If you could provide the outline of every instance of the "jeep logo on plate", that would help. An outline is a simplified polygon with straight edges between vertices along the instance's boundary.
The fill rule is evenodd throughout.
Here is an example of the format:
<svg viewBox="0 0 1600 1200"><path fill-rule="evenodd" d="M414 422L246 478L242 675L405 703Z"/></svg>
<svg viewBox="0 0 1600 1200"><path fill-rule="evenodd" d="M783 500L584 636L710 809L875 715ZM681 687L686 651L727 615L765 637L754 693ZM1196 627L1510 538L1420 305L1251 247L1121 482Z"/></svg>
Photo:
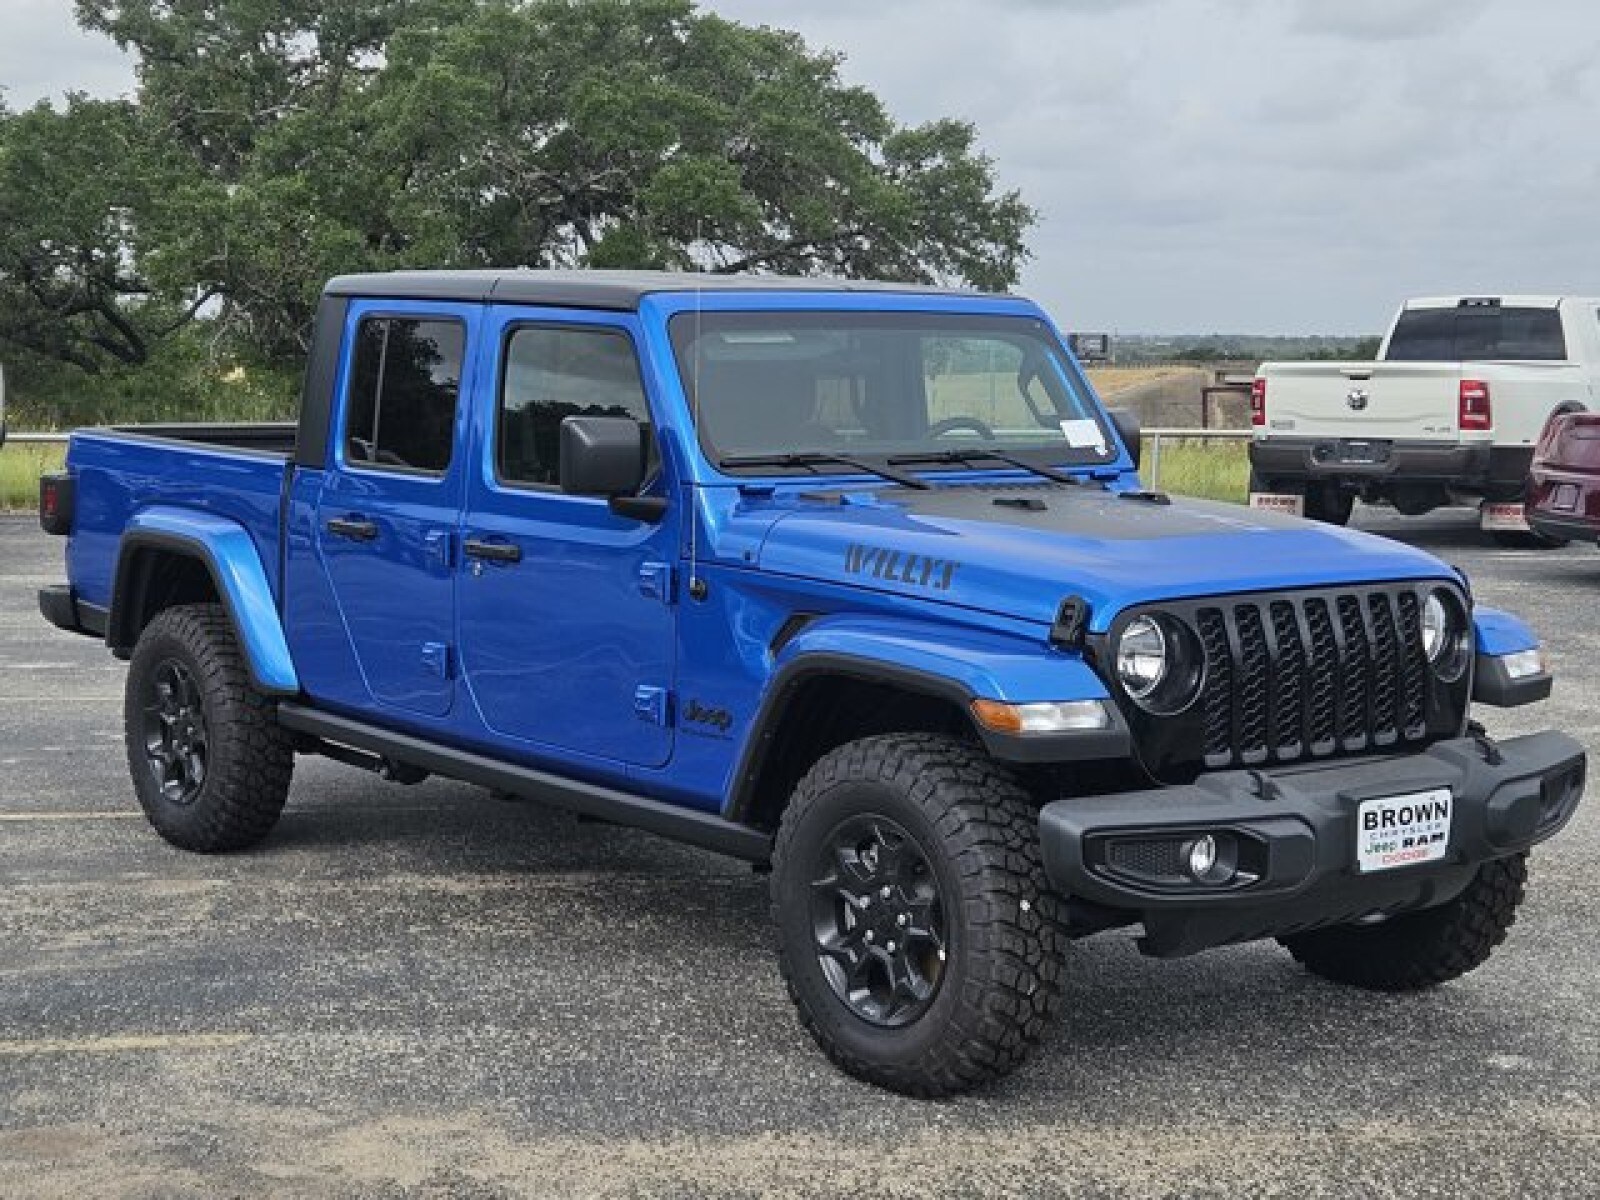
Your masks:
<svg viewBox="0 0 1600 1200"><path fill-rule="evenodd" d="M1359 411L1363 410L1367 407L1369 396L1367 391L1359 388L1352 388L1347 395L1347 404L1352 410Z"/></svg>

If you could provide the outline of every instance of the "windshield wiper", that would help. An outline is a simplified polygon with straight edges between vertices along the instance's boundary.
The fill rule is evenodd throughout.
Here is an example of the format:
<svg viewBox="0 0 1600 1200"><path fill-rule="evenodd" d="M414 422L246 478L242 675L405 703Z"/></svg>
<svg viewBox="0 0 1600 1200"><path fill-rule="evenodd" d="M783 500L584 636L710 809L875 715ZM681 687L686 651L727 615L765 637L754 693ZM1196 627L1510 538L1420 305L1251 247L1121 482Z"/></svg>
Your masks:
<svg viewBox="0 0 1600 1200"><path fill-rule="evenodd" d="M805 467L814 470L820 465L832 463L845 466L863 473L873 474L909 488L924 490L931 488L931 483L907 472L896 471L892 467L875 465L851 456L817 451L801 451L781 454L722 456L717 461L717 466L726 468L758 467Z"/></svg>
<svg viewBox="0 0 1600 1200"><path fill-rule="evenodd" d="M1088 481L1052 468L1031 463L1021 458L996 450L984 448L958 449L952 448L935 452L892 456L886 460L891 464L943 464L958 465L980 460L998 461L1054 481L1075 486L1084 486Z"/></svg>

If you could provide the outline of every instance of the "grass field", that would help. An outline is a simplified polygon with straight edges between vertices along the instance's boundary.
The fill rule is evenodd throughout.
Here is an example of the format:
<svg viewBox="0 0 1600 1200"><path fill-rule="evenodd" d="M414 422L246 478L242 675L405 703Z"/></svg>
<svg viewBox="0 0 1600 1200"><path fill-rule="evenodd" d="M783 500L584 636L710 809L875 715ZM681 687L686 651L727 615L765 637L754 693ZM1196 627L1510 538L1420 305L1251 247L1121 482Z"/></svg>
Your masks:
<svg viewBox="0 0 1600 1200"><path fill-rule="evenodd" d="M1194 496L1242 504L1247 501L1249 469L1247 442L1240 440L1212 440L1163 438L1159 464L1153 459L1154 448L1150 439L1144 440L1142 476L1146 485L1178 495Z"/></svg>
<svg viewBox="0 0 1600 1200"><path fill-rule="evenodd" d="M1086 373L1097 392L1103 397L1110 397L1121 391L1181 372L1185 368L1160 366L1130 367L1105 366L1086 368Z"/></svg>
<svg viewBox="0 0 1600 1200"><path fill-rule="evenodd" d="M12 444L0 450L0 511L31 510L37 506L38 478L43 473L60 469L65 447L60 445Z"/></svg>

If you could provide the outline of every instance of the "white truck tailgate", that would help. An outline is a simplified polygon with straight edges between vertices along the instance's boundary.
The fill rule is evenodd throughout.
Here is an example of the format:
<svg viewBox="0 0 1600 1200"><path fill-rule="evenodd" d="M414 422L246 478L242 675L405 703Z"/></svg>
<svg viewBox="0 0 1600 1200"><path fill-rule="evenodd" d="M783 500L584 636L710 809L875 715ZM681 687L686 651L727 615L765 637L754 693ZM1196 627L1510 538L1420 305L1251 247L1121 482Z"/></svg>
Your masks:
<svg viewBox="0 0 1600 1200"><path fill-rule="evenodd" d="M1429 441L1458 439L1457 419L1461 365L1454 363L1375 363L1367 364L1272 363L1262 367L1266 382L1266 426L1256 436L1319 437Z"/></svg>

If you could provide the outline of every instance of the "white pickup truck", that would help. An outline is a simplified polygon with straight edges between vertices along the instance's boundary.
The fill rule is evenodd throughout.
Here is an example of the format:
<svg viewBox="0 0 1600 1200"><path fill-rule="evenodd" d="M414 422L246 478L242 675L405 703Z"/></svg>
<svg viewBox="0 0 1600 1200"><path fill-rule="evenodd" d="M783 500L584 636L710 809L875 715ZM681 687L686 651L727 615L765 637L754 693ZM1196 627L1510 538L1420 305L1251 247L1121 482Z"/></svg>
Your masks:
<svg viewBox="0 0 1600 1200"><path fill-rule="evenodd" d="M1550 296L1451 296L1409 300L1401 307L1373 362L1265 362L1252 382L1251 505L1285 509L1341 525L1348 520L1355 499L1389 503L1408 516L1467 500L1481 504L1483 527L1507 540L1527 544L1533 539L1522 511L1533 447L1552 413L1600 407L1600 300Z"/></svg>

